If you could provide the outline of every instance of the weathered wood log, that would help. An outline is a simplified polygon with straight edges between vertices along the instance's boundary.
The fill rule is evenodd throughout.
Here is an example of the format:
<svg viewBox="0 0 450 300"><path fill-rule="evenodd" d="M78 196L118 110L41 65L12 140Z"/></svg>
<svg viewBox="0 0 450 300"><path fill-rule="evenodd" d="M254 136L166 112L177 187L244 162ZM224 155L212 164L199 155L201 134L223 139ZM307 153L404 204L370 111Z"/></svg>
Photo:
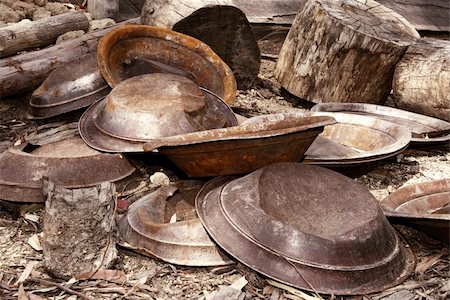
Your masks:
<svg viewBox="0 0 450 300"><path fill-rule="evenodd" d="M38 20L37 21L21 22L0 28L0 58L13 55L20 51L28 50L49 45L54 43L60 35L70 31L79 30L88 31L89 27L89 21L85 14L80 12L70 12L63 14Z"/></svg>
<svg viewBox="0 0 450 300"><path fill-rule="evenodd" d="M449 19L450 9L450 2L447 0L378 0L379 3L395 11L404 17L418 30L441 31L450 31L450 23Z"/></svg>
<svg viewBox="0 0 450 300"><path fill-rule="evenodd" d="M105 29L88 33L79 38L72 40L44 49L6 58L0 60L0 96L4 97L27 92L32 90L39 86L50 72L57 67L69 61L91 52L96 51L99 39L106 33L116 27L128 23L139 23L139 18L126 21Z"/></svg>
<svg viewBox="0 0 450 300"><path fill-rule="evenodd" d="M49 273L58 278L70 278L77 274L98 270L100 268L108 268L116 257L117 253L115 246L115 187L114 183L106 182L96 187L73 189L66 189L58 186L52 181L44 180L44 192L47 196L43 226L44 235L42 244L43 250L44 264Z"/></svg>
<svg viewBox="0 0 450 300"><path fill-rule="evenodd" d="M119 12L119 0L88 0L87 5L88 3L88 12L91 13L93 19L98 19L111 18L115 20L117 20Z"/></svg>
<svg viewBox="0 0 450 300"><path fill-rule="evenodd" d="M233 0L235 5L244 12L250 23L255 24L274 24L283 25L292 24L298 12L306 0Z"/></svg>
<svg viewBox="0 0 450 300"><path fill-rule="evenodd" d="M260 65L260 53L258 45L253 35L249 22L243 13L235 6L231 0L188 0L148 0L144 5L141 16L141 22L144 24L165 27L194 37L202 41L208 45L226 62L233 72L239 88L247 88L256 80Z"/></svg>
<svg viewBox="0 0 450 300"><path fill-rule="evenodd" d="M397 64L394 75L393 84L393 88L394 100L397 107L407 110L439 118L450 121L450 41L440 40L428 38L422 38L414 45L410 46L401 61Z"/></svg>
<svg viewBox="0 0 450 300"><path fill-rule="evenodd" d="M342 1L312 0L306 2L291 28L281 50L275 71L275 77L287 91L299 97L316 103L325 102L360 102L382 104L390 93L395 64L399 61L409 45L413 43L419 36L416 30L400 15L372 0L362 1L354 0Z"/></svg>

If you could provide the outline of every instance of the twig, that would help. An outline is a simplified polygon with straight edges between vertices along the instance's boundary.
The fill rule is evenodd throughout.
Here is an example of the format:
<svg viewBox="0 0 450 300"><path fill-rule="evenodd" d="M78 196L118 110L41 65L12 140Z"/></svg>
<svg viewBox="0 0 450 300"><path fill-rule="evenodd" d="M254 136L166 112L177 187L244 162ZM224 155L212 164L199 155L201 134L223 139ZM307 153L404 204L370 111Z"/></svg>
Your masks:
<svg viewBox="0 0 450 300"><path fill-rule="evenodd" d="M26 280L29 281L33 281L39 283L49 286L53 286L70 294L75 295L83 299L88 300L94 300L93 298L89 297L84 294L71 289L55 282L38 278L32 277Z"/></svg>
<svg viewBox="0 0 450 300"><path fill-rule="evenodd" d="M261 58L264 59L275 61L278 59L278 55L271 54L267 53L261 53Z"/></svg>

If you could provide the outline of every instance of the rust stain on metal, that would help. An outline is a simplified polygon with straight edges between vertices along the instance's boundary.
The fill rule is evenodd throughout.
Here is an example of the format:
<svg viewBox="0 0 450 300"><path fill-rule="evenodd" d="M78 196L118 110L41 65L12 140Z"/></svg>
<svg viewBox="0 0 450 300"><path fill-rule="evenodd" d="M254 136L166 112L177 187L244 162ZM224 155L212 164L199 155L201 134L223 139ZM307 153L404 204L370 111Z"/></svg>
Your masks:
<svg viewBox="0 0 450 300"><path fill-rule="evenodd" d="M119 230L122 242L125 242L124 246L143 254L152 256L174 264L190 266L209 266L226 265L234 262L221 252L209 237L197 216L194 203L196 194L205 183L200 181L181 181L172 185L159 188L158 190L139 199L131 205L126 213L119 222Z"/></svg>
<svg viewBox="0 0 450 300"><path fill-rule="evenodd" d="M379 291L401 283L413 272L415 264L414 256L408 247L404 246L382 212L376 200L365 187L338 173L320 167L294 163L276 163L262 168L246 176L234 180L216 183L220 179L215 179L204 187L196 199L196 207L200 218L211 237L227 252L241 262L261 273L276 280L299 288L321 293L342 295L363 294Z"/></svg>
<svg viewBox="0 0 450 300"><path fill-rule="evenodd" d="M103 98L112 90L103 78L97 66L97 58L96 53L92 53L67 63L52 71L39 88L34 91L29 101L28 118L33 119L42 119L54 116L86 107Z"/></svg>
<svg viewBox="0 0 450 300"><path fill-rule="evenodd" d="M126 158L118 154L113 155L101 153L90 148L78 137L69 139L45 145L29 153L22 150L24 148L11 148L0 154L0 199L18 202L45 202L42 192L42 180L44 176L59 183L64 188L77 188L94 186L105 181L110 181L119 184L134 173L135 169Z"/></svg>
<svg viewBox="0 0 450 300"><path fill-rule="evenodd" d="M450 179L441 179L412 185L401 188L383 199L380 204L384 212L389 218L395 222L405 222L444 242L448 245L450 236L450 213L449 209L450 203Z"/></svg>
<svg viewBox="0 0 450 300"><path fill-rule="evenodd" d="M280 114L280 120L251 124L251 118L238 126L220 129L204 131L152 140L144 145L144 150L151 151L157 148L160 153L166 156L188 175L194 177L204 177L247 173L269 164L282 161L298 161L302 160L305 152L314 140L322 131L325 126L335 123L334 119L330 117L316 117L304 116L289 120L282 120L282 114Z"/></svg>
<svg viewBox="0 0 450 300"><path fill-rule="evenodd" d="M230 104L234 102L236 95L236 82L230 69L210 47L195 38L163 28L143 25L125 25L108 33L100 40L97 51L99 68L107 82L113 87L123 80L133 76L149 73L167 73L185 76L191 79L201 87L208 89L223 98L226 103Z"/></svg>

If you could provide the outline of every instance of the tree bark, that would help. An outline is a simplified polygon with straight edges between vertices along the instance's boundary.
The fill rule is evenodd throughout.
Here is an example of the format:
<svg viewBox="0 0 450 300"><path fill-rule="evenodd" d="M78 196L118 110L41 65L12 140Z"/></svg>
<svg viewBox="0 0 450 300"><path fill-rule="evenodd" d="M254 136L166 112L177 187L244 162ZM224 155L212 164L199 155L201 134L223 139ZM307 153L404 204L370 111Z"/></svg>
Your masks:
<svg viewBox="0 0 450 300"><path fill-rule="evenodd" d="M61 278L70 278L77 274L98 270L100 268L108 268L116 257L117 253L115 246L115 185L107 181L96 187L75 189L66 189L58 186L52 181L44 180L44 192L47 196L43 228L44 236L42 245L43 247L44 265L53 276Z"/></svg>
<svg viewBox="0 0 450 300"><path fill-rule="evenodd" d="M17 52L46 46L54 43L60 35L70 31L79 30L87 31L89 28L89 22L85 14L80 12L71 12L35 21L27 22L20 22L15 24L0 28L0 57L5 57L16 54Z"/></svg>
<svg viewBox="0 0 450 300"><path fill-rule="evenodd" d="M355 0L343 1L310 0L306 2L303 8L299 13L290 30L281 50L275 71L275 77L287 91L299 97L316 103L325 102L358 102L382 104L390 92L395 65L399 61L409 45L413 43L419 36L416 30L400 15L372 0L362 1Z"/></svg>
<svg viewBox="0 0 450 300"><path fill-rule="evenodd" d="M441 31L450 31L450 24L449 20L450 8L450 2L447 0L378 0L379 3L395 11L404 17L418 30Z"/></svg>
<svg viewBox="0 0 450 300"><path fill-rule="evenodd" d="M98 19L111 18L115 20L117 20L119 12L119 0L88 0L88 12L91 13L93 19Z"/></svg>
<svg viewBox="0 0 450 300"><path fill-rule="evenodd" d="M439 118L450 121L450 41L440 40L428 38L421 38L419 42L409 48L401 61L397 64L394 76L393 85L394 100L397 107L407 110Z"/></svg>
<svg viewBox="0 0 450 300"><path fill-rule="evenodd" d="M116 27L128 23L136 23L140 20L138 18L129 20L103 30L88 33L79 38L72 40L44 49L14 56L0 60L0 97L4 97L27 92L32 90L41 84L48 74L57 67L69 61L88 53L96 51L99 39L106 33Z"/></svg>
<svg viewBox="0 0 450 300"><path fill-rule="evenodd" d="M254 37L249 23L245 15L235 6L232 0L197 0L193 1L189 0L148 0L144 5L141 16L141 23L148 25L159 26L171 29L194 37L202 41L208 45L226 62L233 72L239 88L248 88L256 80L260 65L260 53L258 45Z"/></svg>

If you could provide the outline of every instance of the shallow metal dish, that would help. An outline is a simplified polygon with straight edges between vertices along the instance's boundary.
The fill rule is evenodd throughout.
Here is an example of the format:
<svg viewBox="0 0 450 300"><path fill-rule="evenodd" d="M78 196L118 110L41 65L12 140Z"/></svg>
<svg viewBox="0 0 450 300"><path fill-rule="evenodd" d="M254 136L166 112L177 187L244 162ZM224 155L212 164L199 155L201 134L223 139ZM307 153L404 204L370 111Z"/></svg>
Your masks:
<svg viewBox="0 0 450 300"><path fill-rule="evenodd" d="M204 177L247 173L269 164L282 161L299 161L303 159L305 152L314 140L322 131L325 126L335 123L334 119L330 117L317 117L305 116L305 117L284 121L277 121L243 125L227 128L203 131L153 140L144 145L144 151L151 151L157 148L160 153L166 156L185 173L192 177Z"/></svg>
<svg viewBox="0 0 450 300"><path fill-rule="evenodd" d="M103 78L97 66L97 54L94 52L71 61L57 68L51 72L39 88L34 91L29 101L28 116L29 119L42 119L77 110L91 105L104 97L112 90Z"/></svg>
<svg viewBox="0 0 450 300"><path fill-rule="evenodd" d="M133 174L136 170L123 155L103 154L88 147L79 137L65 140L45 145L29 153L24 151L26 146L11 148L0 154L0 199L18 202L45 202L42 190L42 178L45 176L66 188L77 188L94 186L105 181L110 181L118 184Z"/></svg>
<svg viewBox="0 0 450 300"><path fill-rule="evenodd" d="M379 161L396 155L402 152L408 146L411 136L410 131L405 127L373 117L342 113L313 112L315 113L296 113L265 115L251 118L243 123L263 123L268 121L285 120L294 120L306 116L327 116L335 119L338 123L325 126L324 130L313 142L305 154L304 163L324 166L335 170L350 176L358 176L374 167Z"/></svg>
<svg viewBox="0 0 450 300"><path fill-rule="evenodd" d="M231 108L218 97L210 92L200 88L188 78L178 75L159 73L154 73L134 77L126 80L117 85L105 99L97 103L87 110L80 120L80 128L81 136L89 146L102 151L113 152L143 152L142 144L151 139L211 129L227 127L237 125L237 120Z"/></svg>
<svg viewBox="0 0 450 300"><path fill-rule="evenodd" d="M379 105L359 103L322 103L314 106L310 111L335 112L341 112L372 116L397 124L407 127L412 132L411 145L425 145L435 143L442 143L450 141L450 123L443 120L403 110Z"/></svg>
<svg viewBox="0 0 450 300"><path fill-rule="evenodd" d="M276 163L262 168L246 176L218 185L213 182L206 185L196 198L196 206L199 217L209 234L223 249L242 263L271 278L299 288L322 293L342 295L347 294L364 294L382 290L400 283L406 279L414 269L414 256L408 247L404 246L382 212L376 200L365 187L338 173L320 167L306 165L299 163Z"/></svg>
<svg viewBox="0 0 450 300"><path fill-rule="evenodd" d="M185 76L195 81L199 86L211 91L216 94L229 104L234 102L236 95L236 83L232 71L206 44L192 37L163 28L143 25L125 25L107 33L100 41L97 49L99 68L105 79L112 88L120 82L130 77L150 73L168 73Z"/></svg>
<svg viewBox="0 0 450 300"><path fill-rule="evenodd" d="M401 188L383 199L380 204L386 216L391 220L395 222L400 222L407 223L446 243L449 244L450 230L450 179L441 179L412 185Z"/></svg>
<svg viewBox="0 0 450 300"><path fill-rule="evenodd" d="M173 264L189 266L214 266L230 264L234 262L220 251L215 244L209 237L197 216L195 209L195 197L205 182L199 181L183 181L171 186L162 187L154 192L139 199L130 206L127 213L118 221L120 237L122 245L142 254L152 256Z"/></svg>

